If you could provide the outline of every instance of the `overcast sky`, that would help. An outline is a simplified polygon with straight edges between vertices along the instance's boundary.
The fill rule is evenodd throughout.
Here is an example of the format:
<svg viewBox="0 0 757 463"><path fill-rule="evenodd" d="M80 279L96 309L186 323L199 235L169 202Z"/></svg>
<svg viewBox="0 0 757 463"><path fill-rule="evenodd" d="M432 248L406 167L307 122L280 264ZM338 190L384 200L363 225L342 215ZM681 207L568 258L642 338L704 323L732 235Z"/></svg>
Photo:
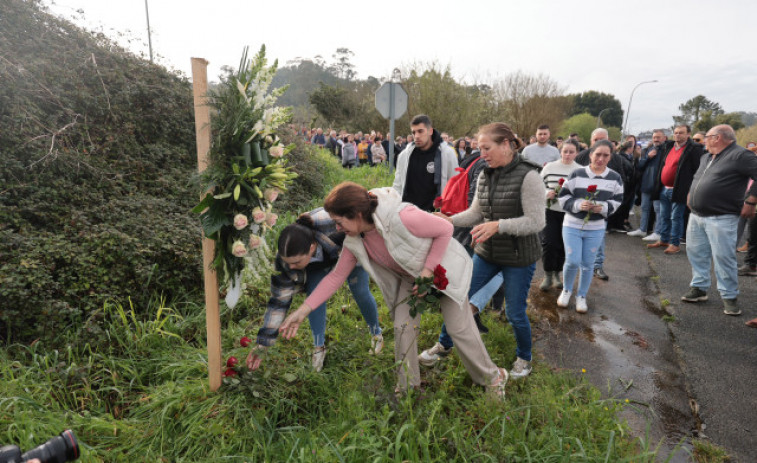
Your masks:
<svg viewBox="0 0 757 463"><path fill-rule="evenodd" d="M209 61L209 78L216 81L222 65L237 66L244 46L249 45L254 52L265 43L269 60L278 59L281 65L297 57L312 58L320 54L328 63L339 46L355 52L353 59L359 78L389 76L393 68L432 62L450 66L454 76L467 82L489 83L517 70L532 74L545 73L571 93L592 90L615 94L626 111L633 88L642 81L659 80L636 88L627 125L631 133L671 125L680 104L700 93L721 104L725 111L757 111L757 61L755 57L757 0L686 1L644 0L631 1L599 0L550 1L540 0L395 1L373 2L335 0L320 2L256 0L148 0L153 49L159 63L191 75L190 57L202 57ZM139 54L148 55L144 0L45 0L52 12L104 33Z"/></svg>

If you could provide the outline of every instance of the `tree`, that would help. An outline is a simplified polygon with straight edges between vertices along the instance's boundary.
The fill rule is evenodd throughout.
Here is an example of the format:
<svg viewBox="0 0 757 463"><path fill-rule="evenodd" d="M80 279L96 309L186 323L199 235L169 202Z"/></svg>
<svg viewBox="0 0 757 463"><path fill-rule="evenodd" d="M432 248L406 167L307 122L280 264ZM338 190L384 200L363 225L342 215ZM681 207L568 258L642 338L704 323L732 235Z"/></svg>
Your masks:
<svg viewBox="0 0 757 463"><path fill-rule="evenodd" d="M358 74L354 71L354 66L350 61L351 57L354 56L354 52L345 47L339 47L331 57L336 61L329 67L329 71L336 77L350 81Z"/></svg>
<svg viewBox="0 0 757 463"><path fill-rule="evenodd" d="M309 102L316 110L327 122L329 126L341 126L352 118L355 105L350 96L349 92L343 87L327 85L319 81L319 87L309 94Z"/></svg>
<svg viewBox="0 0 757 463"><path fill-rule="evenodd" d="M591 90L581 93L567 95L573 98L573 107L570 113L571 116L586 113L598 118L601 112L601 124L607 126L621 127L623 120L623 112L621 103L614 95Z"/></svg>
<svg viewBox="0 0 757 463"><path fill-rule="evenodd" d="M588 113L583 113L572 116L562 123L562 129L560 133L566 138L572 133L577 133L579 136L581 141L587 144L590 144L591 134L596 127L596 117Z"/></svg>
<svg viewBox="0 0 757 463"><path fill-rule="evenodd" d="M714 111L706 110L701 113L700 119L694 124L693 129L695 131L700 131L705 132L717 125L726 124L731 126L735 130L745 127L740 114L736 113L731 113L715 114Z"/></svg>
<svg viewBox="0 0 757 463"><path fill-rule="evenodd" d="M750 126L738 130L736 134L737 138L737 143L742 146L746 146L747 143L752 142L757 142L757 123Z"/></svg>
<svg viewBox="0 0 757 463"><path fill-rule="evenodd" d="M443 68L437 63L429 64L415 64L413 68L402 73L409 76L403 84L408 93L408 116L412 117L418 114L425 114L430 117L436 130L449 132L456 136L471 134L485 121L481 116L481 109L483 105L479 88L475 86L466 86L459 83L453 78L449 65Z"/></svg>
<svg viewBox="0 0 757 463"><path fill-rule="evenodd" d="M535 132L538 125L547 124L556 132L560 123L568 114L572 103L572 99L563 95L564 88L560 86L548 76L543 74L535 75L524 74L521 70L504 77L505 79L494 84L494 95L501 118L509 122L514 131L521 137L527 137Z"/></svg>
<svg viewBox="0 0 757 463"><path fill-rule="evenodd" d="M675 126L682 125L688 125L692 127L696 126L705 111L709 111L712 117L725 113L719 104L708 99L704 95L699 95L678 106L682 114L679 116L673 116Z"/></svg>
<svg viewBox="0 0 757 463"><path fill-rule="evenodd" d="M739 114L743 123L747 127L751 127L757 123L757 113L753 112L738 111L734 114Z"/></svg>

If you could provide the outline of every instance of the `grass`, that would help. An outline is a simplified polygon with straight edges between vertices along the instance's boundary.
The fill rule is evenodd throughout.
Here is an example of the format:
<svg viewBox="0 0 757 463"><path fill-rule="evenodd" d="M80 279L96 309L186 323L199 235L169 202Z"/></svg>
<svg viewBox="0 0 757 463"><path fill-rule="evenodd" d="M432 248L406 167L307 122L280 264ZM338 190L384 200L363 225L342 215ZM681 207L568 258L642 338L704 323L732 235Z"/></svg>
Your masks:
<svg viewBox="0 0 757 463"><path fill-rule="evenodd" d="M732 461L728 453L720 447L708 441L700 439L697 439L692 442L694 450L693 455L694 460L698 463L724 463Z"/></svg>
<svg viewBox="0 0 757 463"><path fill-rule="evenodd" d="M148 307L135 309L128 304L109 303L85 325L83 337L70 339L67 348L55 350L39 342L28 345L10 345L0 349L0 429L5 429L1 442L30 449L67 428L73 429L82 444L82 462L120 461L233 462L256 461L328 462L355 461L392 462L414 461L525 462L592 462L655 461L654 451L643 441L630 438L626 424L619 422L616 415L626 404L605 398L580 375L550 370L547 365L537 364L532 376L509 384L505 402L491 401L480 386L474 385L455 354L434 368L423 370L424 388L401 398L396 398L391 320L378 291L373 288L380 305L380 321L385 330L386 348L379 356L369 355L369 333L350 294L343 288L329 303L327 337L329 351L323 372L314 374L308 362L312 342L307 328L295 340L277 343L267 354L262 370L227 379L219 392L208 389L203 307L191 301L168 301L154 296ZM267 289L253 288L246 296L243 310L222 312L224 356L235 355L242 361L248 352L236 343L243 334L253 337L264 315ZM514 339L510 327L485 313L483 318L491 330L484 340L496 364L508 367L514 360ZM323 158L332 184L347 178L367 185L386 185L392 180L390 172L368 167L344 171L333 159ZM435 342L442 319L439 313L427 313L422 319L418 344L422 349Z"/></svg>

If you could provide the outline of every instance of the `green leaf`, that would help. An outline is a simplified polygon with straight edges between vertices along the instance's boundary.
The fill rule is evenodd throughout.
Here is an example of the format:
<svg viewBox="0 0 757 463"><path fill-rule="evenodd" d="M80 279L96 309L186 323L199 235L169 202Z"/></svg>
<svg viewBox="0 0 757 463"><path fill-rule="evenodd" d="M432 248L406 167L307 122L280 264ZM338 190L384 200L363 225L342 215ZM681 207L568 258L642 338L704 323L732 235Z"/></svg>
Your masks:
<svg viewBox="0 0 757 463"><path fill-rule="evenodd" d="M213 195L209 193L207 193L200 203L192 209L192 212L198 214L205 210L208 207L213 203L214 199Z"/></svg>
<svg viewBox="0 0 757 463"><path fill-rule="evenodd" d="M239 198L241 191L241 186L238 184L237 184L233 192L234 199L236 202Z"/></svg>
<svg viewBox="0 0 757 463"><path fill-rule="evenodd" d="M297 376L291 373L287 373L282 376L282 377L286 382L291 383L297 380Z"/></svg>
<svg viewBox="0 0 757 463"><path fill-rule="evenodd" d="M223 227L227 225L231 225L232 222L226 213L226 207L222 201L214 201L206 211L201 216L202 227L206 237L209 237L220 230Z"/></svg>
<svg viewBox="0 0 757 463"><path fill-rule="evenodd" d="M219 200L225 199L231 197L231 193L227 193L229 192L220 194L216 195L213 195L214 199Z"/></svg>

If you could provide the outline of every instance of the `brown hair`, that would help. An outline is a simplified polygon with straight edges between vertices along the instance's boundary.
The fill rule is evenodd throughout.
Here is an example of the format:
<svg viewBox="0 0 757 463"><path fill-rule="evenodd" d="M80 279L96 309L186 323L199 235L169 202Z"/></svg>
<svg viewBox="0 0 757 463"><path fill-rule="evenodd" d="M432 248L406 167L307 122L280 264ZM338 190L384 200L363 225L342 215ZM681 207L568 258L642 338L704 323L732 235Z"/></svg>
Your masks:
<svg viewBox="0 0 757 463"><path fill-rule="evenodd" d="M514 151L518 151L524 147L524 143L518 138L512 130L509 125L500 122L496 122L481 126L478 132L478 136L485 135L489 137L495 144L502 144L506 139L512 143L512 147Z"/></svg>
<svg viewBox="0 0 757 463"><path fill-rule="evenodd" d="M353 220L359 216L372 225L373 221L372 215L375 211L378 205L378 199L373 195L368 192L366 188L353 182L343 182L332 189L326 198L324 204L324 208L328 213L348 218Z"/></svg>

